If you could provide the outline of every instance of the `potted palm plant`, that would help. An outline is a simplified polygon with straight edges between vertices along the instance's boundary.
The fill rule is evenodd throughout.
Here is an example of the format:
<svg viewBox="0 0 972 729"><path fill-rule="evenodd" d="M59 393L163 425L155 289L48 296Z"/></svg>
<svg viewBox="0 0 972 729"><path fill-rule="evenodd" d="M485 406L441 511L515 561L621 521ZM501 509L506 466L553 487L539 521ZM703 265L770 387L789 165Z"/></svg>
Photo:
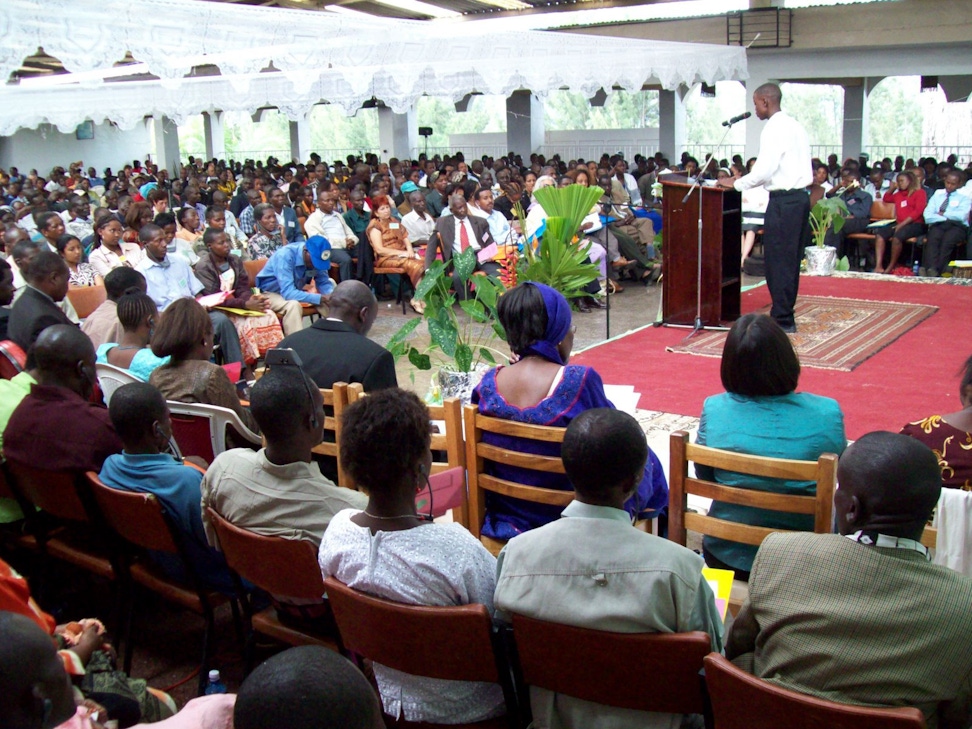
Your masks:
<svg viewBox="0 0 972 729"><path fill-rule="evenodd" d="M491 346L496 337L505 342L505 333L497 318L496 305L498 298L505 289L500 280L480 274L473 277L476 261L476 251L471 248L452 257L457 286L464 288L471 278L473 283L472 296L458 303L466 317L460 317L454 308L456 297L451 288L451 278L443 261L436 261L428 270L416 289L415 297L426 304L422 317L410 319L390 340L388 348L396 359L404 355L417 370L432 370L434 359L439 365L437 380L443 397L458 397L468 404L473 389L486 370L497 363L497 358L505 360L505 355ZM423 348L408 339L423 321L428 329L429 344Z"/></svg>
<svg viewBox="0 0 972 729"><path fill-rule="evenodd" d="M835 233L839 232L845 224L845 216L850 215L847 206L839 196L829 198L823 197L815 204L810 213L810 223L812 238L814 245L805 248L807 264L807 274L812 275L831 275L837 266L836 249L832 246L825 246L826 233L832 228Z"/></svg>

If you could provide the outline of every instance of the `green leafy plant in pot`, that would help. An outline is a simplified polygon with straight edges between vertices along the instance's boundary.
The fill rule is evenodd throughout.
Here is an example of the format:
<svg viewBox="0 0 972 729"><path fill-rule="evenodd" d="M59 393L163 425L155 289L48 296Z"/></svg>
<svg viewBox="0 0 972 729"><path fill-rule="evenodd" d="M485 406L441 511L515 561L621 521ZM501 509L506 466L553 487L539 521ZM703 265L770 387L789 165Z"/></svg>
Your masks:
<svg viewBox="0 0 972 729"><path fill-rule="evenodd" d="M837 268L836 251L834 247L825 245L826 235L831 226L835 233L839 232L845 224L845 217L849 212L845 202L838 195L830 198L825 197L820 199L811 210L810 215L811 236L814 244L805 249L807 261L807 272L811 275L829 275Z"/></svg>
<svg viewBox="0 0 972 729"><path fill-rule="evenodd" d="M411 319L396 332L387 346L396 359L404 355L417 370L432 370L434 358L439 364L438 378L443 397L459 397L467 402L472 390L485 371L496 364L498 358L505 361L506 356L491 346L495 336L505 342L506 335L497 317L496 306L499 297L505 289L500 280L481 274L473 276L476 264L476 251L471 248L452 257L452 263L448 267L440 260L432 264L416 288L415 297L425 303L426 307L421 317ZM474 289L470 297L458 303L466 317L460 317L454 309L456 297L451 288L452 278L448 273L453 267L457 286L464 287L471 281ZM430 341L424 349L414 345L409 338L422 322L426 324Z"/></svg>
<svg viewBox="0 0 972 729"><path fill-rule="evenodd" d="M563 188L548 186L535 191L534 197L548 215L540 242L527 241L517 267L517 282L538 282L551 286L569 299L587 296L584 288L598 277L599 272L597 266L587 260L587 254L581 241L575 243L580 227L587 216L603 194L601 188L570 185ZM522 209L517 205L522 230L526 231L526 223Z"/></svg>

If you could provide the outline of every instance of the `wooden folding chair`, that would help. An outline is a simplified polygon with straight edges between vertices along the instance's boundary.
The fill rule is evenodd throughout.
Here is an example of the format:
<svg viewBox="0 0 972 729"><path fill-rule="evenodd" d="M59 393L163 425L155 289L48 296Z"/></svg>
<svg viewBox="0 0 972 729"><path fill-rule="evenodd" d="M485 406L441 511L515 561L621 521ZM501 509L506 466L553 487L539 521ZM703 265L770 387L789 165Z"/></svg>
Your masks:
<svg viewBox="0 0 972 729"><path fill-rule="evenodd" d="M210 463L219 455L227 449L227 434L231 432L241 440L247 442L257 449L262 446L262 438L247 428L236 413L231 409L207 404L167 401L172 427L172 432L182 454L197 456Z"/></svg>
<svg viewBox="0 0 972 729"><path fill-rule="evenodd" d="M895 219L896 213L893 203L886 203L879 199L873 201L871 207L869 215L871 222L875 222L881 220ZM860 241L875 241L876 235L872 232L851 233L846 236L847 241L853 241L855 248L855 257L860 258L859 247ZM878 266L882 263L878 261Z"/></svg>
<svg viewBox="0 0 972 729"><path fill-rule="evenodd" d="M836 484L837 455L825 452L815 462L772 458L732 452L690 443L688 432L678 431L670 435L669 509L669 539L685 547L688 530L736 542L758 546L771 533L789 530L742 524L692 512L687 509L687 495L692 494L722 502L788 513L813 515L815 533L831 533L833 524L833 495ZM715 482L688 477L688 461L711 467L754 476L801 481L815 481L816 496L793 495L723 485ZM748 585L736 580L730 600L730 609L735 615L748 593Z"/></svg>
<svg viewBox="0 0 972 729"><path fill-rule="evenodd" d="M457 467L465 468L466 458L462 418L462 404L458 398L447 398L440 406L428 405L430 420L444 422L444 432L432 434L430 447L434 454L445 452L446 460L433 461L430 473L435 474ZM462 506L453 510L452 519L469 529L468 490Z"/></svg>
<svg viewBox="0 0 972 729"><path fill-rule="evenodd" d="M469 495L469 529L493 554L498 554L506 542L482 536L481 532L486 512L486 491L541 504L565 507L574 499L574 490L564 491L523 485L487 474L484 467L487 461L548 473L566 474L560 456L545 456L502 448L483 442L483 434L487 432L552 443L562 443L566 429L525 424L479 414L477 405L466 405L463 410L466 440L466 459Z"/></svg>
<svg viewBox="0 0 972 729"><path fill-rule="evenodd" d="M158 499L152 494L125 491L106 486L92 470L85 474L95 502L106 524L121 539L116 551L118 557L116 561L126 576L127 594L125 601L123 641L125 650L124 671L129 674L134 647L132 626L135 609L135 585L140 585L166 600L202 616L205 622L199 684L200 694L205 687L215 641L215 608L230 600L226 596L205 588L183 546L183 538L166 514ZM188 578L187 584L169 577L143 554L137 555L130 547L175 555L181 559ZM234 600L232 604L234 621L239 626L238 608Z"/></svg>
<svg viewBox="0 0 972 729"><path fill-rule="evenodd" d="M105 301L107 297L104 285L97 286L70 288L67 293L67 297L77 313L79 319L85 319L99 306Z"/></svg>
<svg viewBox="0 0 972 729"><path fill-rule="evenodd" d="M705 676L716 729L816 729L924 729L926 720L918 708L877 708L840 704L789 690L760 679L742 670L718 653L712 653L704 659Z"/></svg>
<svg viewBox="0 0 972 729"><path fill-rule="evenodd" d="M536 619L513 613L512 623L518 667L524 684L607 706L642 711L681 714L702 714L705 710L703 680L700 676L703 659L711 650L710 638L705 632L670 633L616 633L576 627ZM631 676L665 676L664 686L632 686Z"/></svg>
<svg viewBox="0 0 972 729"><path fill-rule="evenodd" d="M324 584L317 558L317 550L312 542L260 535L233 525L208 506L207 515L217 534L220 551L225 555L228 565L237 575L281 599L312 600L324 601ZM291 646L316 645L338 651L337 641L319 635L308 633L282 623L272 606L254 614L248 600L244 596L243 601L247 623L245 654L247 673L251 668L255 634L259 633Z"/></svg>
<svg viewBox="0 0 972 729"><path fill-rule="evenodd" d="M363 392L363 386L359 383L352 383L336 382L331 389L320 389L324 401L325 413L324 431L326 439L312 449L314 453L335 459L337 466L337 485L353 489L355 488L352 480L345 472L340 456L339 446L343 412L347 405L359 398ZM328 408L333 413L328 415Z"/></svg>
<svg viewBox="0 0 972 729"><path fill-rule="evenodd" d="M470 724L420 724L428 729L447 726L470 729L513 729L518 726L517 717L518 710L509 669L489 612L483 604L473 604L450 607L433 607L406 605L370 596L349 587L333 577L325 579L325 588L345 648L358 656L399 671L417 676L449 680L497 683L501 685L507 705L507 717ZM410 726L400 721L396 726Z"/></svg>

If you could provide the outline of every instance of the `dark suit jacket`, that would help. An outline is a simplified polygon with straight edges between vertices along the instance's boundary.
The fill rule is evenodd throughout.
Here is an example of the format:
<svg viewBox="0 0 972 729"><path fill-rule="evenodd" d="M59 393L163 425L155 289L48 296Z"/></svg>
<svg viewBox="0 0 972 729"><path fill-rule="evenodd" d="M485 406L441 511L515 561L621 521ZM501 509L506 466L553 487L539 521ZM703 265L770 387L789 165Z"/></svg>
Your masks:
<svg viewBox="0 0 972 729"><path fill-rule="evenodd" d="M456 233L455 228L455 219L452 215L438 218L435 227L435 232L429 242L426 250L425 265L427 269L436 259L436 253L440 248L440 235L443 262L447 263L451 260ZM480 248L484 248L494 243L488 223L485 219L472 216L468 216L475 234L475 242Z"/></svg>
<svg viewBox="0 0 972 729"><path fill-rule="evenodd" d="M59 306L43 293L31 287L27 286L12 307L9 319L8 330L8 336L26 352L43 330L50 326L60 324L72 324Z"/></svg>
<svg viewBox="0 0 972 729"><path fill-rule="evenodd" d="M291 243L304 240L304 236L297 217L296 211L292 208L285 205L282 212L285 222L283 233L287 240L286 243Z"/></svg>
<svg viewBox="0 0 972 729"><path fill-rule="evenodd" d="M344 322L318 319L312 326L285 338L278 347L294 349L302 361L304 371L322 388L331 388L335 382L361 383L366 392L398 386L393 357L390 352L375 342L359 334Z"/></svg>

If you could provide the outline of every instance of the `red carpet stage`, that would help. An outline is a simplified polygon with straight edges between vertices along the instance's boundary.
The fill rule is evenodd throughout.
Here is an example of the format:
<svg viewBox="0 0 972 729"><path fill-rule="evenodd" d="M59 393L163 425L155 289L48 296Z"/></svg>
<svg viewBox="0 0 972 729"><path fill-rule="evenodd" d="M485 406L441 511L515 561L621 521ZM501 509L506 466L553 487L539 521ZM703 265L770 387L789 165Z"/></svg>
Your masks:
<svg viewBox="0 0 972 729"><path fill-rule="evenodd" d="M849 371L803 367L798 390L836 398L844 411L847 436L852 439L877 428L896 431L907 422L935 413L951 412L960 409L958 398L958 372L972 351L972 339L968 336L972 314L972 287L946 284L923 284L910 280L840 277L801 277L800 295L928 305L939 309ZM642 394L639 408L698 417L706 396L722 392L718 358L665 351L680 344L689 331L685 329L647 326L579 354L571 361L595 367L606 383L632 385ZM742 294L742 313L760 310L770 304L769 291L763 286Z"/></svg>

